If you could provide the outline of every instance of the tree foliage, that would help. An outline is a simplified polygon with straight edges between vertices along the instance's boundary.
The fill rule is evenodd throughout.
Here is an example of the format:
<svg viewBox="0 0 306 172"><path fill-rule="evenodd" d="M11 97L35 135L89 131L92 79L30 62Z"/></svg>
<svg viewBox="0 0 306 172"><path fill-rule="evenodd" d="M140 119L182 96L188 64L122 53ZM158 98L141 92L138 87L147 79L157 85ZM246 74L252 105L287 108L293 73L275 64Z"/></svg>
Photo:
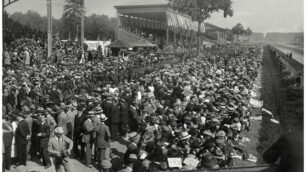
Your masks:
<svg viewBox="0 0 306 172"><path fill-rule="evenodd" d="M237 36L237 43L239 39L240 34L241 35L244 35L246 32L244 29L243 25L240 23L236 24L232 29L231 32Z"/></svg>
<svg viewBox="0 0 306 172"><path fill-rule="evenodd" d="M116 19L114 18L109 18L108 16L104 15L99 15L93 14L93 15L86 17L85 18L85 35L86 39L96 40L99 36L100 38L100 40L105 39L110 39L108 38L114 39L115 35Z"/></svg>
<svg viewBox="0 0 306 172"><path fill-rule="evenodd" d="M47 18L45 17L41 17L39 13L29 10L24 14L20 12L17 12L9 16L12 19L19 22L21 24L26 25L39 30L46 32L47 30Z"/></svg>
<svg viewBox="0 0 306 172"><path fill-rule="evenodd" d="M244 26L240 23L236 24L231 30L231 33L235 35L236 35L237 39L237 43L239 39L239 36L244 35L248 37L252 35L253 31L252 32L251 28L247 27L249 28L245 29L244 30Z"/></svg>
<svg viewBox="0 0 306 172"><path fill-rule="evenodd" d="M62 17L66 33L63 34L69 35L69 32L72 37L76 36L77 35L77 27L80 28L81 15L85 12L85 10L80 2L81 1L71 0L66 0L66 4L64 5L64 9ZM79 33L80 31L80 30L78 31ZM81 35L79 34L78 34L79 36Z"/></svg>
<svg viewBox="0 0 306 172"><path fill-rule="evenodd" d="M252 31L249 27L245 30L245 35L247 36L251 36L253 32Z"/></svg>
<svg viewBox="0 0 306 172"><path fill-rule="evenodd" d="M192 17L192 19L198 22L198 26L197 47L197 52L199 52L200 26L205 20L211 17L212 13L216 12L223 11L223 13L224 17L231 16L229 17L233 16L232 1L233 0L169 0L169 3L172 8L177 11L187 14Z"/></svg>
<svg viewBox="0 0 306 172"><path fill-rule="evenodd" d="M231 16L229 17L233 16L232 4L232 0L169 0L170 4L170 6L175 10L189 15L193 18L192 19L201 23L205 20L211 17L211 14L215 12L219 12L221 10L223 11L224 17Z"/></svg>
<svg viewBox="0 0 306 172"><path fill-rule="evenodd" d="M90 16L85 16L84 21L85 28L84 35L87 40L97 40L98 37L100 37L100 40L107 39L115 39L115 34L116 18L112 17L108 17L107 15L99 15L93 14ZM31 28L39 30L47 33L47 17L45 16L42 17L39 13L33 11L29 11L25 14L18 12L14 13L11 15L9 15L10 18L24 25L30 26ZM69 27L65 27L66 25L64 21L63 17L59 19L52 18L53 33L59 33L60 39L68 39L70 31L70 39L74 39L76 35L75 30L76 30L76 26L69 30ZM80 33L80 27L79 30Z"/></svg>

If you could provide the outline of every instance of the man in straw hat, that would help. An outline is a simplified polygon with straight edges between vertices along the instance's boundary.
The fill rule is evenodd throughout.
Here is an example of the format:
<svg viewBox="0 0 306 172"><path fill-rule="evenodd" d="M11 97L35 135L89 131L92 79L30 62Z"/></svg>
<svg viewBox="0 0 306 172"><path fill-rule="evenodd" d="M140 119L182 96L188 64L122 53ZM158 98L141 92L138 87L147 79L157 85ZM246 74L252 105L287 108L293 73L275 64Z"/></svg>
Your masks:
<svg viewBox="0 0 306 172"><path fill-rule="evenodd" d="M67 114L69 107L64 103L59 104L61 105L60 115L58 117L58 126L62 127L64 131L65 136L68 132L67 126L68 122L68 116Z"/></svg>
<svg viewBox="0 0 306 172"><path fill-rule="evenodd" d="M78 103L75 102L71 103L68 107L69 110L67 112L68 121L67 126L68 133L67 136L71 139L73 139L74 122L75 117L77 114L77 109L76 111L77 104Z"/></svg>
<svg viewBox="0 0 306 172"><path fill-rule="evenodd" d="M132 172L134 167L134 165L137 161L138 159L136 154L129 154L129 155L126 162L126 168L123 169L117 172Z"/></svg>
<svg viewBox="0 0 306 172"><path fill-rule="evenodd" d="M85 142L86 148L85 162L87 167L92 168L91 159L92 152L92 148L94 141L94 129L96 125L94 121L95 116L95 112L93 111L89 111L86 117L87 117L83 125L83 133L84 131L83 138L83 142Z"/></svg>
<svg viewBox="0 0 306 172"><path fill-rule="evenodd" d="M101 172L102 168L101 163L106 160L106 149L108 149L110 148L110 144L109 142L111 135L109 129L109 128L105 123L105 122L108 118L103 113L100 115L100 119L101 123L97 124L99 125L95 127L95 130L97 135L96 146L98 150L98 154L99 156L98 160L99 164L99 169Z"/></svg>
<svg viewBox="0 0 306 172"><path fill-rule="evenodd" d="M66 172L71 172L69 161L69 156L73 147L73 142L69 138L64 135L64 131L62 127L56 127L54 131L55 135L49 139L48 146L48 151L53 157L53 161L55 166L56 172L61 172L62 170L62 168L63 166ZM67 148L68 146L68 150Z"/></svg>
<svg viewBox="0 0 306 172"><path fill-rule="evenodd" d="M127 150L125 154L125 162L127 161L129 154L134 153L137 155L139 151L138 144L140 140L140 136L141 135L137 134L137 132L133 132L129 134L129 142L130 142L127 147Z"/></svg>
<svg viewBox="0 0 306 172"><path fill-rule="evenodd" d="M82 142L83 124L86 119L86 113L84 113L85 106L81 105L78 105L77 110L77 115L75 117L74 124L75 122L74 133L73 139L74 143L74 152L75 158L78 157L84 157L84 143L82 143ZM78 148L79 144L81 148L81 153Z"/></svg>
<svg viewBox="0 0 306 172"><path fill-rule="evenodd" d="M46 121L47 119L47 115L43 113L41 113L39 117L40 119L40 123L38 131L37 136L39 143L39 149L40 155L43 160L43 164L47 170L51 165L50 159L48 153L48 144L50 133L50 127Z"/></svg>

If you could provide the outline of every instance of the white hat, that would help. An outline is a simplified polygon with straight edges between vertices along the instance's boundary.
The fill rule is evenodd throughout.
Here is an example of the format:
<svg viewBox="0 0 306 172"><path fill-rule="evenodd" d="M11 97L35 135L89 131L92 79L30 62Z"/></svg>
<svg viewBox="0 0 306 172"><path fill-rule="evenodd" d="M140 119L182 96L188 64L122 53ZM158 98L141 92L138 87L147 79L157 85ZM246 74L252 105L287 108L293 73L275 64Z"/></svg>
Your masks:
<svg viewBox="0 0 306 172"><path fill-rule="evenodd" d="M61 127L57 127L56 129L55 127L54 133L63 134L64 132L63 128Z"/></svg>
<svg viewBox="0 0 306 172"><path fill-rule="evenodd" d="M189 132L184 131L186 132L182 132L181 136L181 140L185 140L191 137L192 136L187 133Z"/></svg>
<svg viewBox="0 0 306 172"><path fill-rule="evenodd" d="M100 116L100 120L103 122L107 120L108 119L105 115L105 114L102 113Z"/></svg>

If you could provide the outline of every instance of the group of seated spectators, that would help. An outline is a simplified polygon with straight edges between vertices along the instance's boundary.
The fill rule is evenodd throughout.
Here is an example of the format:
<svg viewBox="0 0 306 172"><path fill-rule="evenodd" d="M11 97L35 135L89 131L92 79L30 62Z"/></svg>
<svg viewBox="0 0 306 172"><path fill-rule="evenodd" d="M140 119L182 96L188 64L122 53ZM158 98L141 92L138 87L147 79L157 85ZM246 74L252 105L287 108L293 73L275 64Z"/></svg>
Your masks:
<svg viewBox="0 0 306 172"><path fill-rule="evenodd" d="M250 93L260 65L262 48L254 45L243 46L239 45L226 45L207 49L198 56L194 56L183 60L178 60L174 54L161 52L148 53L138 52L130 53L127 58L111 57L86 60L85 63L79 64L78 46L72 42L66 43L55 41L54 51L62 53L61 57L69 62L76 60L76 63L66 63L55 53L53 61L46 57L45 39L37 39L24 38L14 40L14 44L7 44L4 48L4 60L9 59L10 63L4 63L3 74L3 120L4 160L6 169L10 168L11 160L18 165L25 165L24 152L34 161L38 161L48 168L50 164L50 157L58 156L52 149L52 138L62 134L72 141L63 162L66 157L81 158L89 169L98 163L99 170L110 171L145 171L175 169L182 169L186 170L228 168L233 166L233 158L240 157L245 160L249 158L249 154L239 144L242 138L241 132L249 129L251 116L249 103ZM118 150L112 146L115 141L126 144L127 151ZM68 172L69 164L65 161L62 164ZM27 131L22 129L25 120L28 127ZM16 140L25 139L22 144ZM43 139L48 144L40 144Z"/></svg>
<svg viewBox="0 0 306 172"><path fill-rule="evenodd" d="M150 29L148 28L144 29L140 29L134 28L127 26L121 26L120 28L127 31L132 33L138 35L138 36L148 40L151 42L156 44L159 45L165 42L161 41L165 39L162 38L166 36L165 35L164 30Z"/></svg>

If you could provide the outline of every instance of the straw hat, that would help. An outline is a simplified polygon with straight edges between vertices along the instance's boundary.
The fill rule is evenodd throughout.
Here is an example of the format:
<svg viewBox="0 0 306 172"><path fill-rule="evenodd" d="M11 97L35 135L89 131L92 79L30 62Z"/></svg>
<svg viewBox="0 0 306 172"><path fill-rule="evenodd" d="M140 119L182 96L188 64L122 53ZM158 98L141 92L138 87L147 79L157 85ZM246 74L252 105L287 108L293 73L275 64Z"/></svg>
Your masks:
<svg viewBox="0 0 306 172"><path fill-rule="evenodd" d="M186 132L182 132L181 135L181 140L185 140L191 137L192 136L187 133L189 132L184 131Z"/></svg>
<svg viewBox="0 0 306 172"><path fill-rule="evenodd" d="M96 114L100 114L103 113L103 109L99 106L95 108L95 112Z"/></svg>
<svg viewBox="0 0 306 172"><path fill-rule="evenodd" d="M105 115L106 114L102 114L100 115L100 119L103 123L104 122L108 119Z"/></svg>
<svg viewBox="0 0 306 172"><path fill-rule="evenodd" d="M61 127L57 127L56 129L55 127L54 133L61 134L65 133L64 132L63 128Z"/></svg>
<svg viewBox="0 0 306 172"><path fill-rule="evenodd" d="M140 134L139 136L136 132L133 132L129 134L129 141L131 142L135 140L140 138Z"/></svg>
<svg viewBox="0 0 306 172"><path fill-rule="evenodd" d="M136 154L130 154L128 158L129 163L130 162L134 162L138 160L136 159L138 159Z"/></svg>
<svg viewBox="0 0 306 172"><path fill-rule="evenodd" d="M65 103L61 103L61 105L60 103L61 109L66 109L67 107Z"/></svg>
<svg viewBox="0 0 306 172"><path fill-rule="evenodd" d="M216 137L225 137L226 135L226 133L222 130L221 130L216 133Z"/></svg>
<svg viewBox="0 0 306 172"><path fill-rule="evenodd" d="M112 163L108 160L104 159L106 160L103 160L101 164L103 169L110 169L112 167Z"/></svg>
<svg viewBox="0 0 306 172"><path fill-rule="evenodd" d="M94 111L89 111L86 117L93 117L95 113Z"/></svg>

